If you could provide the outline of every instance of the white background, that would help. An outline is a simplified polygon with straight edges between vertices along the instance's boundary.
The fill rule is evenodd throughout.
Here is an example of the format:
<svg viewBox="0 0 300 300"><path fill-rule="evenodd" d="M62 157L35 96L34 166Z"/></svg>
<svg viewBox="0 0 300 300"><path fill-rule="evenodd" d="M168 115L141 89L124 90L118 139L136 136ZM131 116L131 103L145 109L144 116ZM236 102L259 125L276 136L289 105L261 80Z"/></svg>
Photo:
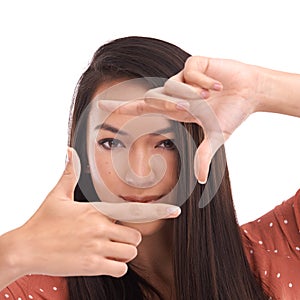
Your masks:
<svg viewBox="0 0 300 300"><path fill-rule="evenodd" d="M300 73L300 55L299 33L300 23L298 1L264 1L260 0L244 1L233 0L221 1L146 1L57 1L10 0L0 2L0 52L1 116L0 120L1 142L0 168L1 172L0 213L0 234L21 225L32 215L55 184L63 171L66 150L68 113L74 88L79 77L87 66L95 50L104 43L112 39L129 35L140 35L160 38L176 44L192 54L229 58L284 71ZM237 130L226 146L234 196L239 222L243 223L258 217L294 194L300 186L299 170L300 162L300 119L272 114L260 113L252 116Z"/></svg>

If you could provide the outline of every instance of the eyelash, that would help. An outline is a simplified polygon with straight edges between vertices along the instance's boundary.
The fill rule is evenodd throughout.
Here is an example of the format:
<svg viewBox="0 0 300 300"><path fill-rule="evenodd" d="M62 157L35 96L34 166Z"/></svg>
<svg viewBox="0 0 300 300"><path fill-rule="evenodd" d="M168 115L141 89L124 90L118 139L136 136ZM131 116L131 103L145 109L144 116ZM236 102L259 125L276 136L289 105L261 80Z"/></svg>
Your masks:
<svg viewBox="0 0 300 300"><path fill-rule="evenodd" d="M155 147L159 147L167 150L175 150L176 148L175 143L174 145L174 140L171 139L167 139L162 141ZM161 144L166 144L168 143L169 145L164 147L160 147Z"/></svg>
<svg viewBox="0 0 300 300"><path fill-rule="evenodd" d="M125 146L120 140L112 138L104 138L106 139L102 139L97 142L99 146L103 147L106 150L112 150L118 148L125 148ZM176 147L173 140L171 139L165 139L167 140L160 141L157 146L154 147L157 148L161 148L167 150L175 150L176 148ZM163 144L164 144L164 146L160 146ZM114 145L115 143L115 147Z"/></svg>
<svg viewBox="0 0 300 300"><path fill-rule="evenodd" d="M98 145L102 147L106 150L112 150L116 148L118 148L125 147L123 143L120 140L112 138L104 138L106 139L102 139L98 141ZM117 146L113 146L113 143L118 143L118 145Z"/></svg>

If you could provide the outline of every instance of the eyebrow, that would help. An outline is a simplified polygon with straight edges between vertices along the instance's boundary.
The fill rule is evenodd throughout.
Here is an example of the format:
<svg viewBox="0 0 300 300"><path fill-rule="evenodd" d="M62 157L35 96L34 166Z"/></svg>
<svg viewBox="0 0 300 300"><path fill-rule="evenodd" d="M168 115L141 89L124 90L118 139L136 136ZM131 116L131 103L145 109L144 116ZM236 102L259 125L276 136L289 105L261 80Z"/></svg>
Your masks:
<svg viewBox="0 0 300 300"><path fill-rule="evenodd" d="M98 125L95 127L95 130L105 130L109 131L113 133L117 133L121 135L124 135L129 136L129 134L125 131L119 129L107 123L103 123ZM160 129L154 132L148 133L151 135L160 135L168 133L174 132L174 129L171 127L165 127L167 128Z"/></svg>
<svg viewBox="0 0 300 300"><path fill-rule="evenodd" d="M117 128L111 125L106 123L104 123L97 125L95 128L95 130L105 130L109 131L113 133L117 133L121 135L130 135L127 132L120 130Z"/></svg>
<svg viewBox="0 0 300 300"><path fill-rule="evenodd" d="M168 133L170 133L174 132L174 129L171 127L167 127L156 131L152 133L148 133L151 135L160 135Z"/></svg>

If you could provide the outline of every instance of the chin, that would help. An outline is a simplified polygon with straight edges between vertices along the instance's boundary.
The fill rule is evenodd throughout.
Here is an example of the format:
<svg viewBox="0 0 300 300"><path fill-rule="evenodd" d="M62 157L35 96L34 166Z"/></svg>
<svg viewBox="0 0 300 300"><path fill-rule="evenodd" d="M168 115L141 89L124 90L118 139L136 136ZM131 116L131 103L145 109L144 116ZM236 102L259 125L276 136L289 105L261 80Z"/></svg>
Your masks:
<svg viewBox="0 0 300 300"><path fill-rule="evenodd" d="M161 229L167 222L167 220L158 220L154 221L145 223L136 223L122 222L118 222L118 223L128 227L130 227L139 231L144 237L153 235L154 234L161 230Z"/></svg>

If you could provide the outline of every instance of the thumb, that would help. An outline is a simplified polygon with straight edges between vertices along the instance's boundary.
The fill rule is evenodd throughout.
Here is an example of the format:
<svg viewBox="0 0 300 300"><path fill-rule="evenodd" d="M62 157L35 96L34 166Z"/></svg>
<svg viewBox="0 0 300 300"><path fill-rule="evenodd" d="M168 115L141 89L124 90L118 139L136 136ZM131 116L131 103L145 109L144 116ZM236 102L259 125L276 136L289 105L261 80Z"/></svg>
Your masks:
<svg viewBox="0 0 300 300"><path fill-rule="evenodd" d="M211 147L210 140L206 138L201 142L201 143L197 150L195 154L194 163L194 172L197 179L199 183L204 184L206 183L209 171L209 169L211 161L213 155Z"/></svg>
<svg viewBox="0 0 300 300"><path fill-rule="evenodd" d="M79 179L80 175L81 166L79 157L75 149L70 147L68 147L67 151L67 155L65 169L63 173L54 190L61 193L65 194L68 198L73 199L73 193L76 185Z"/></svg>
<svg viewBox="0 0 300 300"><path fill-rule="evenodd" d="M218 150L224 143L224 137L218 133L216 134L207 134L204 139L199 146L195 154L194 163L194 169L195 175L197 179L200 184L205 184L207 181L210 168L211 162L214 156ZM220 175L224 173L226 164L226 160L225 160L219 164L219 173Z"/></svg>

